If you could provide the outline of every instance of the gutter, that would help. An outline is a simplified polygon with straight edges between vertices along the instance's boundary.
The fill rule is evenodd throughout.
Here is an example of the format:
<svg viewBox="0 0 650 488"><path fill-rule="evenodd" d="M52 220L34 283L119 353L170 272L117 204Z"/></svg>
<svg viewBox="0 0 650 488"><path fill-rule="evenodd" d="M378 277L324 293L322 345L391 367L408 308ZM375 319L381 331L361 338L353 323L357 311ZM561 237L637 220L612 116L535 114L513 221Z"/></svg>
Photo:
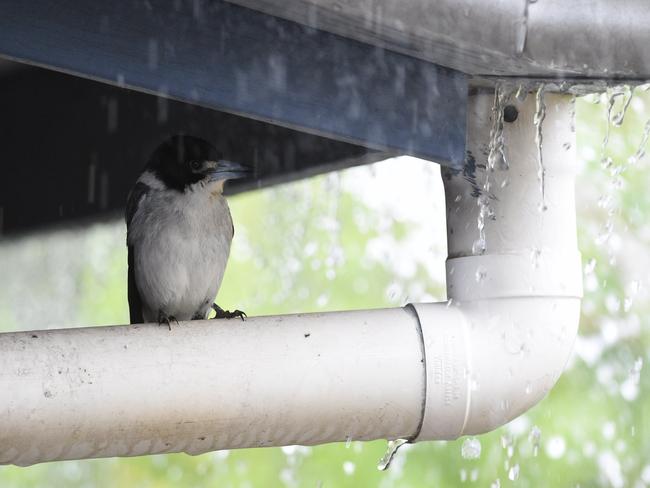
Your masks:
<svg viewBox="0 0 650 488"><path fill-rule="evenodd" d="M645 48L650 42L650 10L646 0L590 0L586 2L569 2L562 0L436 0L366 0L362 2L343 2L339 0L227 0L233 3L370 44L412 56L479 77L490 77L575 78L586 84L590 81L615 80L645 80L650 78L650 52Z"/></svg>

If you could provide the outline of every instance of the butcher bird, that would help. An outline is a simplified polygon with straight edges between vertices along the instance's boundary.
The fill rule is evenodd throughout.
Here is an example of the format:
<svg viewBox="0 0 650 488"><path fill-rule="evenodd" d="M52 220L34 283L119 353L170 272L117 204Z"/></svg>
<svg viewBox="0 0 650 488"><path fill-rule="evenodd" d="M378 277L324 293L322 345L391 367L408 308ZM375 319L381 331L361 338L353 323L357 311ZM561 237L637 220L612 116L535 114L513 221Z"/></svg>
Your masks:
<svg viewBox="0 0 650 488"><path fill-rule="evenodd" d="M202 139L186 135L176 135L166 140L154 150L128 196L125 215L127 228L128 266L128 298L131 323L157 322L171 327L171 322L207 319L212 308L216 313L216 318L246 317L240 310L225 311L214 302L223 278L234 233L234 228L229 208L223 193L224 184L227 180L246 177L250 174L249 168L241 164L225 160L213 145Z"/></svg>

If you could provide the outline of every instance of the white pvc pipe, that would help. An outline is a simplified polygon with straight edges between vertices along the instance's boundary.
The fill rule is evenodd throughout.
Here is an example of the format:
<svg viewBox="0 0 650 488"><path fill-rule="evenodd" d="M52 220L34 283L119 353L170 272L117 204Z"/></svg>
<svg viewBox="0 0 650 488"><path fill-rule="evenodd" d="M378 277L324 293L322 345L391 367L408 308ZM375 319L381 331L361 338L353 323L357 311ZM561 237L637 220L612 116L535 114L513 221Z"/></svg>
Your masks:
<svg viewBox="0 0 650 488"><path fill-rule="evenodd" d="M194 454L217 449L298 444L308 445L342 440L376 438L378 432L389 437L415 434L421 417L423 382L421 344L416 315L409 308L335 313L250 318L245 321L207 321L172 324L172 330L156 325L106 327L0 334L0 443L0 462L24 465L42 461L185 451Z"/></svg>
<svg viewBox="0 0 650 488"><path fill-rule="evenodd" d="M542 163L545 169L543 200L536 141L537 131L533 121L537 105L532 94L523 102L513 100L519 115L514 123L504 123L505 154L511 168L490 170L486 186L493 100L493 94L470 96L468 120L468 159L476 163L461 173L445 170L443 174L446 195L448 239L447 288L451 308L456 307L463 318L454 322L438 324L427 316L430 305L417 305L424 337L427 372L427 405L422 429L417 439L454 439L462 435L484 433L506 423L535 405L554 385L566 364L577 333L582 292L580 255L578 251L575 215L575 135L570 95L548 93L544 97L546 116L543 123ZM489 202L494 218L485 217L485 246L476 245L480 237L477 224L481 210L477 197L489 187Z"/></svg>
<svg viewBox="0 0 650 488"><path fill-rule="evenodd" d="M0 334L0 463L24 465L53 460L179 452L195 454L217 449L298 444L310 445L350 439L405 438L416 440L448 439L491 430L531 407L550 389L562 370L577 332L580 289L580 267L575 238L572 147L565 151L564 142L574 143L567 97L548 95L545 134L546 188L548 211L539 213L531 99L521 104L519 120L506 128L511 164L509 185L495 190L495 219L486 225L486 253L472 256L478 210L470 181L461 175L446 175L449 236L448 287L451 303L422 304L396 309L250 318L246 321L198 321L172 325L172 330L154 325L84 328ZM480 95L470 97L470 150L482 155L489 134L490 96ZM475 279L478 266L481 280Z"/></svg>

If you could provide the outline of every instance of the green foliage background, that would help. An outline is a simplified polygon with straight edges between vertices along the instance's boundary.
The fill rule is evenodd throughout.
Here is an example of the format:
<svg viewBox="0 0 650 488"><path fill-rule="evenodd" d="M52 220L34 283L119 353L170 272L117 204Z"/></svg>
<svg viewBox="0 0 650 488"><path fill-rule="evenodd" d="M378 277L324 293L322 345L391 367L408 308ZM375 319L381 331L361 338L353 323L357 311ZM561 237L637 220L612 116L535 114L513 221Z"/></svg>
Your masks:
<svg viewBox="0 0 650 488"><path fill-rule="evenodd" d="M627 160L640 149L645 123L650 117L650 95L638 88L621 127L607 123L607 95L586 97L577 102L577 130L579 155L578 198L579 240L585 266L585 296L579 341L569 368L549 396L523 417L490 434L479 437L482 448L479 460L464 459L460 452L463 440L417 444L399 452L389 472L379 472L375 467L385 448L385 441L328 445L311 448L274 448L211 453L193 457L184 454L43 464L27 468L0 467L0 488L48 486L231 487L489 486L498 480L500 486L536 487L541 486L650 486L650 383L647 364L650 359L648 281L650 266L650 174L647 157L631 163ZM244 309L251 315L396 306L411 301L444 299L444 277L439 271L445 252L441 190L435 165L401 158L369 168L359 168L231 198L231 207L237 227L233 253L219 298L221 306ZM4 242L0 246L0 264L7 278L0 291L0 328L5 329L127 323L124 232L121 222ZM401 184L377 186L388 168L408 168ZM420 188L422 212L414 212L406 195L413 188ZM542 431L539 449L534 449L533 427ZM617 97L613 112L620 110L625 97ZM421 248L423 236L436 244ZM603 149L603 141L609 129L609 142ZM430 211L431 221L418 217Z"/></svg>

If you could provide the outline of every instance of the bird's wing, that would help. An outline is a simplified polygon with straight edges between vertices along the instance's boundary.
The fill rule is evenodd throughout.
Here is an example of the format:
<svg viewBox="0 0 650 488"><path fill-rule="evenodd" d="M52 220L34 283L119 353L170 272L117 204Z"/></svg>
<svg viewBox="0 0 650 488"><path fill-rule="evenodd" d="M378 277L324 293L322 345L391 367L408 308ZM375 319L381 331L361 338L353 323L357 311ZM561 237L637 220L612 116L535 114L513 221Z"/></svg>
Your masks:
<svg viewBox="0 0 650 488"><path fill-rule="evenodd" d="M135 253L134 246L129 243L129 230L132 220L140 205L150 190L149 186L141 182L137 182L128 196L125 213L125 217L127 228L128 266L128 299L131 324L144 323L142 308L142 300L135 279Z"/></svg>
<svg viewBox="0 0 650 488"><path fill-rule="evenodd" d="M142 308L142 300L135 281L134 256L134 251L133 246L129 245L128 248L128 298L130 318L130 323L133 324L144 323Z"/></svg>

